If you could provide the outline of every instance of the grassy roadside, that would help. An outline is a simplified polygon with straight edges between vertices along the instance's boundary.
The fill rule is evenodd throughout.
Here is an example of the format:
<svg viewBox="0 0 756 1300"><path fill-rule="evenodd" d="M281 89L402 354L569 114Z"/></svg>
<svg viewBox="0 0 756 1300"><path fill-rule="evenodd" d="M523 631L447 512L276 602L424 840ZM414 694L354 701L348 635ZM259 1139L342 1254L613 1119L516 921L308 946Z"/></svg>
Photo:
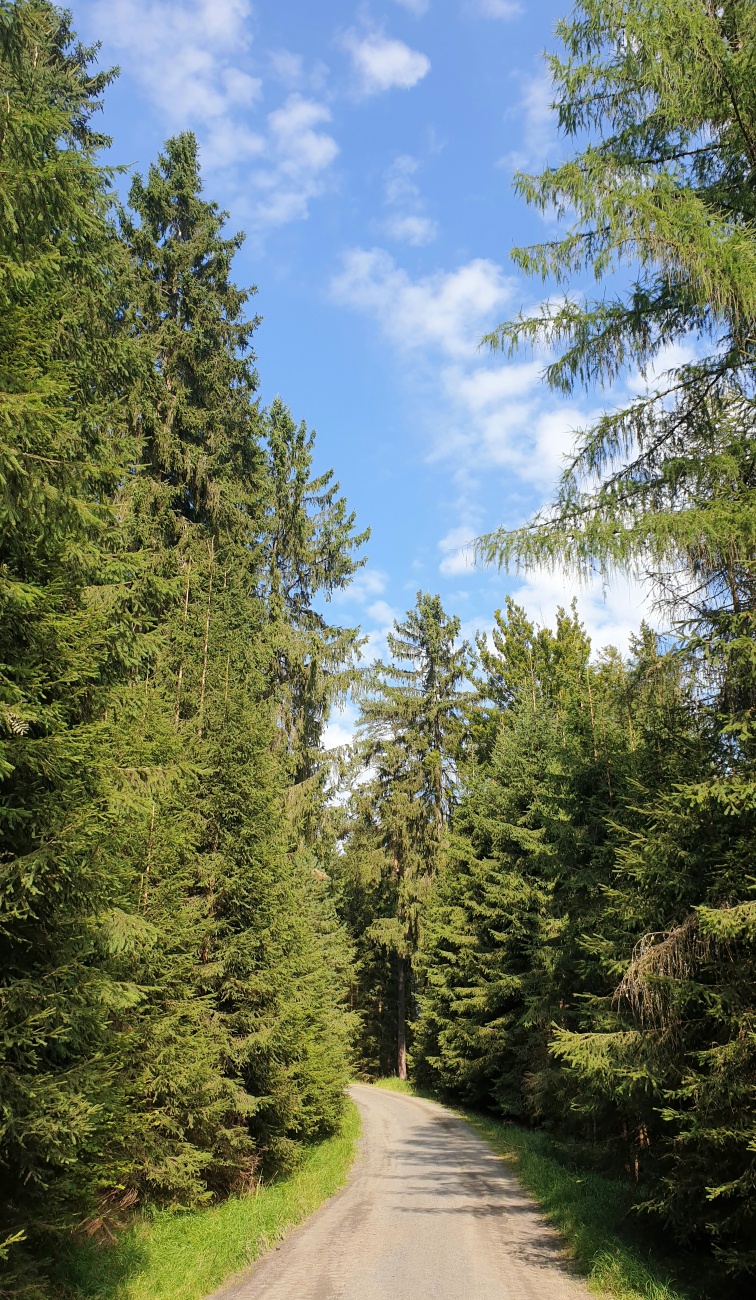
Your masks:
<svg viewBox="0 0 756 1300"><path fill-rule="evenodd" d="M89 1246L76 1247L67 1263L66 1300L194 1300L200 1300L236 1272L245 1268L282 1238L344 1184L355 1154L361 1120L351 1100L347 1105L341 1132L310 1150L294 1173L262 1188L257 1194L233 1199L206 1210L182 1214L163 1212L139 1218L114 1246L105 1250Z"/></svg>
<svg viewBox="0 0 756 1300"><path fill-rule="evenodd" d="M695 1294L673 1280L664 1260L655 1258L643 1239L642 1228L628 1215L631 1208L630 1189L621 1181L580 1167L573 1149L545 1133L534 1132L454 1107L454 1111L467 1121L516 1172L523 1185L536 1200L547 1219L560 1231L576 1264L594 1293L617 1300L688 1300ZM377 1086L415 1096L431 1096L415 1089L411 1082L388 1079L378 1081Z"/></svg>

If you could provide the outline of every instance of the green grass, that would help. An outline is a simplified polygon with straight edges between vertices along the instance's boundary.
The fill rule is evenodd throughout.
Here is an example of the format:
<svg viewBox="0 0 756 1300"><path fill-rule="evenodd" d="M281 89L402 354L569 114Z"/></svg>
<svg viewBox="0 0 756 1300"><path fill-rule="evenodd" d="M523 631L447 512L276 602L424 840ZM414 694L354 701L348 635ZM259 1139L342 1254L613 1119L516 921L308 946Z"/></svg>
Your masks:
<svg viewBox="0 0 756 1300"><path fill-rule="evenodd" d="M617 1300L688 1300L694 1293L673 1279L675 1264L657 1257L649 1246L649 1234L631 1214L633 1192L625 1182L584 1168L574 1147L542 1132L535 1132L455 1107L453 1112L464 1118L517 1173L518 1178L540 1207L546 1218L559 1230L576 1265L594 1293ZM384 1078L376 1086L414 1096L431 1096L415 1088L411 1082Z"/></svg>
<svg viewBox="0 0 756 1300"><path fill-rule="evenodd" d="M274 1245L344 1184L355 1153L361 1123L355 1106L348 1101L341 1132L308 1151L296 1171L246 1197L232 1198L216 1207L188 1213L161 1212L138 1218L111 1248L103 1249L90 1245L75 1248L67 1262L66 1300L197 1300L201 1300L233 1274L245 1268Z"/></svg>
<svg viewBox="0 0 756 1300"><path fill-rule="evenodd" d="M418 1088L409 1080L401 1080L396 1077L387 1077L373 1081L373 1086L386 1090L393 1091L413 1096L433 1100L437 1100L432 1095Z"/></svg>
<svg viewBox="0 0 756 1300"><path fill-rule="evenodd" d="M670 1276L670 1268L644 1247L642 1229L636 1220L628 1218L632 1205L631 1189L626 1183L578 1166L568 1144L563 1144L546 1134L533 1132L467 1112L463 1116L517 1174L524 1187L531 1193L550 1222L559 1229L580 1272L587 1278L591 1290L615 1300L685 1300L688 1294Z"/></svg>

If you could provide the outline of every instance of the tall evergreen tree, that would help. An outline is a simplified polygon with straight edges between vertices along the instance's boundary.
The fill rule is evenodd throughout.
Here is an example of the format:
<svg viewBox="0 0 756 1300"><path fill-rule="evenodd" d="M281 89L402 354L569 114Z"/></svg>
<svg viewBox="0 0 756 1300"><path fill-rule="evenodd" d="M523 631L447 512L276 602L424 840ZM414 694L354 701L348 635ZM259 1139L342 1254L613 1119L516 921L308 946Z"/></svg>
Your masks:
<svg viewBox="0 0 756 1300"><path fill-rule="evenodd" d="M653 882L648 932L626 974L642 1008L661 978L675 1011L676 1048L637 1067L679 1138L680 1165L654 1201L679 1225L707 1233L735 1269L754 1267L748 1248L753 1180L749 1152L754 1090L751 1056L738 1056L738 1033L724 1006L738 1006L737 1024L749 1025L756 996L750 970L752 883L740 846L748 842L753 795L754 623L754 396L753 333L756 275L754 211L756 16L746 1L713 5L706 0L587 0L558 28L567 53L550 59L560 123L568 138L589 137L573 158L537 177L519 177L520 191L538 207L577 214L573 227L550 243L516 253L521 268L568 286L566 298L500 327L489 340L497 348L538 341L558 350L545 378L557 391L612 382L629 367L659 368L670 345L692 346L694 358L652 381L647 394L605 415L582 435L553 506L520 530L483 539L482 552L505 563L566 562L580 568L622 566L650 573L680 619L689 654L698 661L702 729L710 736L709 761L676 791L656 791L677 834L674 849L650 804L638 874ZM566 1055L598 1081L601 1062L623 1039L565 1041ZM630 279L595 301L568 292L575 276L586 270L602 281L626 265ZM676 860L674 898L649 864L670 851ZM693 847L704 829L712 834L710 870L704 875ZM639 1025L625 1041L648 1046L667 1030ZM739 1061L725 1084L720 1061ZM723 1182L714 1152L718 1143L728 1174ZM689 1211L703 1197L710 1208L699 1217Z"/></svg>
<svg viewBox="0 0 756 1300"><path fill-rule="evenodd" d="M716 5L704 0L585 0L557 29L566 53L549 57L559 123L568 139L589 141L568 161L537 176L517 176L517 188L537 209L576 214L572 228L548 243L514 252L520 268L568 288L567 296L503 325L489 337L493 346L508 349L541 342L559 353L545 371L547 383L560 393L581 385L610 384L628 368L662 367L669 346L692 343L696 356L651 383L649 393L603 416L582 435L553 507L522 530L496 533L483 542L484 553L499 560L552 561L555 555L579 566L639 565L668 575L686 567L691 591L738 600L738 565L749 565L753 554L753 371L752 328L756 303L756 248L752 191L756 121L753 74L756 57L756 18L747 0ZM602 281L627 267L627 274L594 301L570 290L584 271Z"/></svg>
<svg viewBox="0 0 756 1300"><path fill-rule="evenodd" d="M421 904L440 861L444 828L457 797L457 767L465 735L464 696L460 688L471 670L468 644L457 645L460 621L445 614L438 597L419 592L416 604L387 638L393 661L374 665L361 707L356 762L371 778L355 790L343 872L347 914L357 935L365 988L367 1035L374 1045L367 1055L371 1066L385 1067L387 1063L385 1024L396 1047L389 1055L400 1078L407 1078L407 1018L411 1017L414 992L413 958L419 943ZM364 910L365 896L371 898L367 916Z"/></svg>
<svg viewBox="0 0 756 1300"><path fill-rule="evenodd" d="M0 675L2 854L0 858L1 1009L4 1062L0 1085L0 1236L25 1234L30 1245L89 1210L96 1192L99 1154L116 1101L110 1063L114 1039L113 1017L135 998L133 986L119 979L110 959L113 924L127 887L118 867L102 851L107 818L109 761L103 719L109 693L139 659L138 629L129 615L129 593L117 561L110 501L132 451L124 409L136 365L121 319L126 261L107 217L110 179L96 158L104 139L90 125L111 74L91 72L93 52L78 44L65 15L43 0L0 3L0 62L3 84L0 166L0 396L3 423L0 439L2 586Z"/></svg>
<svg viewBox="0 0 756 1300"><path fill-rule="evenodd" d="M486 725L484 746L473 752L463 771L465 793L455 815L446 862L434 890L422 949L427 974L420 1033L418 1072L424 1077L473 1101L495 1102L503 1112L521 1117L544 1108L544 1067L551 1021L565 1014L565 990L576 955L570 913L581 927L590 913L595 885L592 836L567 820L564 801L582 744L575 734L574 713L590 702L587 724L579 726L583 741L596 725L596 689L589 680L589 643L575 615L559 617L556 634L533 627L521 609L508 600L506 614L497 613L492 647L478 641L484 674L479 686ZM606 803L606 786L595 770L584 783L580 822L594 830Z"/></svg>
<svg viewBox="0 0 756 1300"><path fill-rule="evenodd" d="M347 1019L341 1014L347 958L334 916L315 885L285 791L300 781L301 745L290 738L312 717L305 745L316 748L330 701L329 692L313 685L316 640L299 645L311 622L328 642L324 621L311 609L316 592L346 582L352 570L353 521L322 479L314 510L306 496L311 440L297 459L300 495L283 503L283 488L287 417L280 405L266 416L252 400L257 383L244 308L247 297L228 277L239 239L222 236L223 213L202 197L195 140L186 134L171 141L146 181L135 180L123 226L137 266L137 331L151 362L137 411L144 446L142 464L124 490L126 529L137 548L152 554L151 576L167 600L161 649L144 695L154 720L141 734L145 760L168 795L145 801L143 819L151 846L149 908L145 864L141 866L146 911L170 945L151 949L156 1019L147 1015L141 1059L155 1059L140 1102L165 1114L169 1161L150 1162L152 1195L168 1171L165 1192L186 1197L233 1185L253 1171L261 1156L273 1165L288 1157L293 1144L334 1126L345 1081ZM174 1148L178 1133L186 1140L186 1173L180 1173ZM156 851L155 822L168 823L162 862ZM296 686L289 652L294 641L299 649ZM343 634L343 660L348 660L355 634ZM302 682L301 660L308 662L310 676Z"/></svg>

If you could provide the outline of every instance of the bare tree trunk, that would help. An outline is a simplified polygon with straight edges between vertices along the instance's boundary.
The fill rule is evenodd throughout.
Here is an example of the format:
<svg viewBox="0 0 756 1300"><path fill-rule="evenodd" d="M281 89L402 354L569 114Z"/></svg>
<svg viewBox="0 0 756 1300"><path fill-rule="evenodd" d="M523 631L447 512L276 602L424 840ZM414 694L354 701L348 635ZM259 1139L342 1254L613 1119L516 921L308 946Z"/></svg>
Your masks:
<svg viewBox="0 0 756 1300"><path fill-rule="evenodd" d="M406 999L405 976L405 964L403 956L399 954L398 959L397 1013L397 1075L400 1080L406 1080L407 1076L406 1041Z"/></svg>

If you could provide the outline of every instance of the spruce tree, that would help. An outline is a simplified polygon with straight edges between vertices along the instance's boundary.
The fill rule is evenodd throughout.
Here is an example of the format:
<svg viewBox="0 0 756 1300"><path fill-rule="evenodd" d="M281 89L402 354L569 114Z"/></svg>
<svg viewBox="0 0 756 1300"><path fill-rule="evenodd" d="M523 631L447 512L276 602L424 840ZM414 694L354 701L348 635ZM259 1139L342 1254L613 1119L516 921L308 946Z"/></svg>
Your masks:
<svg viewBox="0 0 756 1300"><path fill-rule="evenodd" d="M141 553L151 541L152 567L144 580L165 602L159 655L142 692L154 721L141 732L145 763L152 766L158 797L144 802L143 819L151 855L149 904L144 907L170 945L153 948L156 1020L147 1015L140 1058L169 1064L167 1077L147 1076L140 1107L152 1107L156 1094L165 1113L168 1163L149 1157L151 1193L176 1194L184 1198L235 1185L252 1175L262 1158L272 1167L289 1157L293 1144L334 1126L345 1080L347 1020L341 1015L347 959L335 918L304 859L285 791L300 782L301 744L290 739L303 717L311 719L304 746L316 748L331 696L314 682L315 644L309 623L329 639L311 606L316 592L349 580L352 521L327 487L312 505L305 497L311 440L299 456L300 496L282 507L279 466L286 438L269 437L287 419L280 405L268 416L253 401L257 381L249 339L256 322L243 314L248 295L231 282L228 272L241 237L223 237L224 214L202 197L195 140L187 134L170 141L146 182L135 180L122 226L137 265L137 337L152 360L137 410L144 450L141 465L124 492L128 534ZM170 1183L180 1169L174 1149L177 1134L184 1140L186 1171L174 1192ZM310 670L292 689L291 643ZM318 570L320 544L332 568ZM164 826L162 861L154 828ZM145 861L138 873L148 899ZM346 635L344 659L355 636ZM174 1073L187 1080L179 1091Z"/></svg>
<svg viewBox="0 0 756 1300"><path fill-rule="evenodd" d="M90 124L111 74L90 71L94 52L79 45L65 15L43 0L0 4L0 62L4 84L0 144L0 400L2 407L0 533L3 571L1 700L2 851L0 902L3 1068L0 1086L0 1238L25 1234L30 1249L47 1250L53 1233L91 1211L98 1192L98 1167L118 1093L111 1067L116 1033L114 1020L138 995L112 965L112 950L128 882L107 855L109 764L105 718L109 693L140 657L139 630L129 614L129 592L118 563L111 499L133 453L124 407L137 365L121 322L127 264L109 221L109 176L96 159L104 140Z"/></svg>
<svg viewBox="0 0 756 1300"><path fill-rule="evenodd" d="M484 674L479 683L485 740L463 768L464 795L454 817L449 850L430 904L422 957L427 976L419 1043L420 1075L475 1102L495 1103L503 1113L522 1117L544 1110L544 1071L551 1020L564 1015L575 944L570 932L570 907L564 891L576 892L583 873L594 874L578 826L567 821L564 801L574 772L575 737L568 721L570 710L587 695L589 644L576 616L560 614L556 633L534 627L510 599L505 616L498 612L491 647L481 637L479 647ZM592 905L588 882L575 912L584 924ZM596 812L584 797L580 819L590 823ZM603 804L601 786L593 772L593 798Z"/></svg>
<svg viewBox="0 0 756 1300"><path fill-rule="evenodd" d="M346 910L357 936L365 988L368 1041L373 1041L368 1064L384 1068L392 1058L399 1078L407 1078L407 1020L412 1018L415 988L414 959L419 940L423 899L440 861L445 826L457 796L457 767L465 736L464 694L460 689L470 671L469 646L457 644L460 622L444 613L439 597L419 592L415 606L387 637L392 662L374 664L361 708L356 757L360 768L372 778L355 790L347 837L346 863L343 868ZM387 1061L384 1024L395 1043ZM366 917L363 906L366 894L372 901Z"/></svg>

